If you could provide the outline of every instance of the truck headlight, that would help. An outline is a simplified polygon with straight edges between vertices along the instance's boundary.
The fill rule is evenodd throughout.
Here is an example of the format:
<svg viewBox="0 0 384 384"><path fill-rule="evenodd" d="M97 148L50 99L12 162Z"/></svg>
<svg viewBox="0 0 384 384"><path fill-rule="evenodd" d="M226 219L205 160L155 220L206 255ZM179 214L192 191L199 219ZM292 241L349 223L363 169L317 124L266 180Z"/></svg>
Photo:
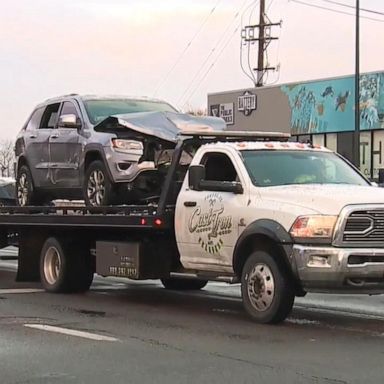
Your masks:
<svg viewBox="0 0 384 384"><path fill-rule="evenodd" d="M327 240L331 241L333 234L334 228L338 217L329 215L312 215L310 216L301 216L297 218L290 229L290 233L292 237L299 240L301 239L307 241L311 239L316 240Z"/></svg>
<svg viewBox="0 0 384 384"><path fill-rule="evenodd" d="M142 152L143 150L143 145L141 142L133 140L129 140L121 139L114 138L113 140L112 138L112 146L114 150L120 152L129 153L135 151L135 152L139 151Z"/></svg>

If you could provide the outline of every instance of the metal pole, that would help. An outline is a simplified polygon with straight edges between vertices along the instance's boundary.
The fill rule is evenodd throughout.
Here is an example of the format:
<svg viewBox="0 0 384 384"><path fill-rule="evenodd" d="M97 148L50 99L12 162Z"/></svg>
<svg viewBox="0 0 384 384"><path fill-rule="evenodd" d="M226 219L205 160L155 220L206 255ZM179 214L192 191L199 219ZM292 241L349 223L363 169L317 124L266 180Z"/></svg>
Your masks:
<svg viewBox="0 0 384 384"><path fill-rule="evenodd" d="M360 89L359 85L360 71L359 34L359 0L356 0L356 11L355 34L355 121L353 157L353 161L354 165L360 168L360 108L359 97Z"/></svg>
<svg viewBox="0 0 384 384"><path fill-rule="evenodd" d="M257 82L256 86L260 88L263 84L263 80L264 62L264 57L265 35L264 37L265 29L265 22L264 18L265 8L265 0L261 0L260 3L259 27L259 31L258 52L258 57L257 78Z"/></svg>

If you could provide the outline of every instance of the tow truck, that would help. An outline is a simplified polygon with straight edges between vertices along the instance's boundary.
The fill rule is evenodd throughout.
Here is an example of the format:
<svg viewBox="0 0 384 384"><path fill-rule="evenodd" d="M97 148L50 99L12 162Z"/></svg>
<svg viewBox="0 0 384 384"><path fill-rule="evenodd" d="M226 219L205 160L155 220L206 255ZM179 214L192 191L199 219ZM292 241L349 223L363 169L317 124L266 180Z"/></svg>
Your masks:
<svg viewBox="0 0 384 384"><path fill-rule="evenodd" d="M0 207L0 247L6 247L10 238L18 237L19 247L17 281L40 281L47 292L86 292L91 286L94 274L123 277L135 280L160 279L166 289L195 290L203 288L209 281L220 281L232 284L240 283L244 308L253 320L259 323L279 323L290 314L296 296L303 296L308 292L380 294L384 292L384 191L374 186L355 168L340 156L324 148L302 143L289 142L289 134L271 132L181 132L166 170L160 196L145 204L139 205L92 207L73 205L13 207ZM189 155L191 162L184 162Z"/></svg>

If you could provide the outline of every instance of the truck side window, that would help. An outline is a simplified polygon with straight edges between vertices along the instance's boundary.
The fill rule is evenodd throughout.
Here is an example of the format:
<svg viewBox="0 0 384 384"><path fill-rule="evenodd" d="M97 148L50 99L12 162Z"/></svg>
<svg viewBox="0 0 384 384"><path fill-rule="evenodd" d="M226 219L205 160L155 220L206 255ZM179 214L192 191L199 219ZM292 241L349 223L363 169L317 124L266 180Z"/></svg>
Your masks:
<svg viewBox="0 0 384 384"><path fill-rule="evenodd" d="M40 129L50 129L55 128L57 120L60 103L55 103L47 106L43 114L42 121L41 119Z"/></svg>
<svg viewBox="0 0 384 384"><path fill-rule="evenodd" d="M205 179L211 181L223 181L234 182L238 180L236 171L232 162L229 157L225 154L221 153L208 153L202 158L201 164L205 165L206 176Z"/></svg>

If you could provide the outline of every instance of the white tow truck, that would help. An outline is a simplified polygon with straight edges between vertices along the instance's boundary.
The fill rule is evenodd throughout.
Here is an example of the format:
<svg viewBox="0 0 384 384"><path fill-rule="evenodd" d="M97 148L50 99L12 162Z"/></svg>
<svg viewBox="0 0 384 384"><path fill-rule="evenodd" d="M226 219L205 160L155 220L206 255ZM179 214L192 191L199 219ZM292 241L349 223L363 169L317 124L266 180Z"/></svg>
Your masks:
<svg viewBox="0 0 384 384"><path fill-rule="evenodd" d="M384 190L374 186L355 168L340 156L324 148L302 143L289 142L286 134L258 132L185 132L179 136L166 171L161 195L149 204L132 206L84 207L0 207L0 245L5 246L10 238L19 237L19 262L17 279L21 281L40 280L48 292L80 292L89 289L95 272L104 276L116 276L134 279L161 279L165 288L183 290L203 288L209 280L240 284L244 309L258 323L276 323L284 320L291 311L295 296L302 296L311 291L333 293L341 292L375 294L384 293Z"/></svg>

